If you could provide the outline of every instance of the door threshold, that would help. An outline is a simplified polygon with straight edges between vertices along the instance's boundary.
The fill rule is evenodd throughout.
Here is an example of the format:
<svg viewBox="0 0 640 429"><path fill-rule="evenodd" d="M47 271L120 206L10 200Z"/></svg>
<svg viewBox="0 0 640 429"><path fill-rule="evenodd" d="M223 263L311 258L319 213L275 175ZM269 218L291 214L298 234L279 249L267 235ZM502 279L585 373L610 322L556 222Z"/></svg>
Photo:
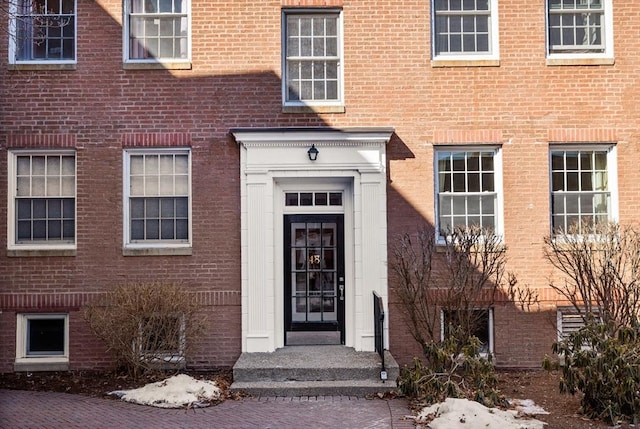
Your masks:
<svg viewBox="0 0 640 429"><path fill-rule="evenodd" d="M341 345L340 336L340 331L287 331L286 334L285 343L287 346L306 345Z"/></svg>

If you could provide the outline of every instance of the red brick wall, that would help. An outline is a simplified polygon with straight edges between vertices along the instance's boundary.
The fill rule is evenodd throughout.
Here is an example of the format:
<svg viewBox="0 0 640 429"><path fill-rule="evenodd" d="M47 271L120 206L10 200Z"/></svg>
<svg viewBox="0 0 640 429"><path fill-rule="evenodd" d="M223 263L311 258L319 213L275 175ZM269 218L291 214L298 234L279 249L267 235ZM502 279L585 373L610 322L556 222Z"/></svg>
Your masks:
<svg viewBox="0 0 640 429"><path fill-rule="evenodd" d="M640 41L632 18L640 13L640 3L615 3L615 66L545 66L544 2L517 0L499 2L500 67L430 67L430 15L428 0L368 1L216 1L192 0L193 55L192 70L122 70L121 0L99 0L95 2L78 1L78 63L75 71L8 71L6 20L0 20L0 172L7 172L6 147L29 147L33 141L54 147L66 144L66 136L53 143L45 135L71 136L78 163L78 211L77 256L73 257L10 258L0 251L0 294L33 293L53 294L98 292L125 281L160 280L181 282L188 290L228 294L236 298L224 303L212 299L210 332L203 338L194 363L201 367L231 365L240 352L240 220L239 151L227 132L234 127L309 126L394 126L397 132L388 146L389 240L420 222L434 222L433 144L496 143L503 145L505 234L510 270L548 299L544 308L553 308L555 298L546 291L550 268L542 258L542 239L549 231L548 142L615 141L618 147L620 217L623 222L633 222L640 190L638 164L638 78ZM193 254L189 256L122 257L122 151L132 134L159 136L164 143L177 135L179 144L189 144L193 151ZM346 114L285 114L281 107L281 7L343 6ZM554 330L540 331L545 314L495 310L497 361L506 365L537 365L555 337ZM103 365L101 345L86 341L88 334L72 312L73 333L88 349L72 352L72 367ZM390 313L391 349L405 363L416 352L396 310ZM1 315L3 348L0 370L10 369L13 358L15 316L5 309ZM0 201L6 201L7 178L5 173L0 174ZM7 206L0 203L0 226L7 223ZM0 248L6 248L6 233L1 232ZM392 311L397 298L391 295Z"/></svg>

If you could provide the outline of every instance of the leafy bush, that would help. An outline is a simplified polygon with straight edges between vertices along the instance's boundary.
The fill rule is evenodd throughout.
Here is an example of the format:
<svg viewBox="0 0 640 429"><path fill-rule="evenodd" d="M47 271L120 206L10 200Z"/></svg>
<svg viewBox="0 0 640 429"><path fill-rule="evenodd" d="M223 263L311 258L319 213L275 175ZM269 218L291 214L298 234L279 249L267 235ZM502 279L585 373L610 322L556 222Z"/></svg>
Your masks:
<svg viewBox="0 0 640 429"><path fill-rule="evenodd" d="M497 388L497 380L494 367L491 361L491 355L484 357L479 354L481 344L478 338L471 336L465 344L461 347L457 336L451 335L441 343L431 342L424 346L425 363L416 357L413 362L413 367L405 367L401 369L398 385L401 392L411 398L427 404L431 404L444 401L448 397L469 399L490 407L501 405L506 405L506 400Z"/></svg>
<svg viewBox="0 0 640 429"><path fill-rule="evenodd" d="M554 343L553 351L564 358L560 388L560 392L574 394L579 391L583 394L581 405L583 413L590 417L603 419L613 424L622 419L631 420L634 424L639 421L640 413L640 325L634 322L633 326L619 328L614 331L611 327L596 320L588 320L582 329L573 333L565 340ZM545 369L553 369L556 365L547 357L544 363Z"/></svg>
<svg viewBox="0 0 640 429"><path fill-rule="evenodd" d="M192 342L204 329L204 320L194 297L178 285L162 283L141 283L117 286L96 301L85 306L83 314L93 333L102 340L113 354L118 364L134 377L153 370L178 368L185 365L185 360Z"/></svg>

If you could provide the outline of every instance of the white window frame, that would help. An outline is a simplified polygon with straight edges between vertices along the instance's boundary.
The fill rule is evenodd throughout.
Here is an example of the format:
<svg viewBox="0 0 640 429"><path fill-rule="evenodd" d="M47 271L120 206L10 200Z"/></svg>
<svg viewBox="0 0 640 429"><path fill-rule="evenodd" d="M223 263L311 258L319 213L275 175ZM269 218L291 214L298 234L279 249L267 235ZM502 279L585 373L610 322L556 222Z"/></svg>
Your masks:
<svg viewBox="0 0 640 429"><path fill-rule="evenodd" d="M179 16L186 15L187 30L188 34L186 39L187 45L186 49L187 53L186 58L156 58L152 57L148 58L131 58L131 50L130 37L131 27L130 22L132 14L132 0L123 0L123 61L125 64L136 65L134 64L145 65L159 64L166 65L175 64L177 65L190 66L192 55L192 19L191 0L181 0L185 3L186 13L167 13L147 14L151 16L156 15L160 18L162 16ZM136 15L142 16L146 14L141 13Z"/></svg>
<svg viewBox="0 0 640 429"><path fill-rule="evenodd" d="M550 0L545 0L545 7L546 11L545 18L546 42L546 48L547 58L551 60L591 59L612 59L614 55L613 16L612 7L612 0L598 0L601 2L603 15L601 21L602 28L601 33L603 48L603 52L580 52L577 46L573 46L574 52L552 52L550 33L550 15L556 13L561 13L560 10L550 9ZM584 1L595 1L593 0L576 0L577 2ZM563 50L560 46L556 50ZM580 11L578 8L572 10ZM570 47L565 50L570 50Z"/></svg>
<svg viewBox="0 0 640 429"><path fill-rule="evenodd" d="M191 165L192 161L190 148L168 148L140 149L136 148L134 149L125 149L123 153L123 170L124 174L123 181L123 241L125 249L170 249L191 248L192 238L192 169ZM130 232L131 222L130 217L131 177L130 160L132 155L164 155L162 154L179 155L187 155L188 161L188 182L187 186L188 196L188 240L182 240L180 239L168 240L131 241L130 237ZM175 197L175 194L151 195L148 197Z"/></svg>
<svg viewBox="0 0 640 429"><path fill-rule="evenodd" d="M442 0L431 0L432 17L431 21L432 35L432 60L462 61L494 61L499 60L499 43L498 0L488 0L489 11L485 12L480 10L476 11L459 11L442 12L438 13L436 10L437 3ZM438 40L436 21L439 15L456 16L461 16L465 15L470 16L489 15L488 34L488 52L447 52L439 53L437 48Z"/></svg>
<svg viewBox="0 0 640 429"><path fill-rule="evenodd" d="M488 311L488 342L489 340L488 348L488 352L480 352L480 356L485 358L489 355L493 356L494 354L494 308L474 308L469 311ZM441 341L445 341L445 310L440 308L440 336Z"/></svg>
<svg viewBox="0 0 640 429"><path fill-rule="evenodd" d="M503 185L502 148L497 145L488 145L486 146L439 146L434 148L434 193L436 238L437 244L442 245L446 244L448 237L441 234L441 229L440 214L441 210L440 203L440 195L442 194L439 189L440 179L440 173L438 165L438 154L445 152L467 153L472 152L493 152L494 192L485 191L477 192L448 192L445 194L456 195L487 195L495 194L494 219L494 234L502 239L504 234L503 217ZM469 212L464 212L467 217Z"/></svg>
<svg viewBox="0 0 640 429"><path fill-rule="evenodd" d="M555 194L569 193L571 191L553 191L553 163L552 152L606 152L607 158L607 184L609 196L608 219L609 222L617 222L618 218L618 182L617 159L617 148L615 144L550 144L549 150L549 224L551 235L555 236L553 219L554 215L554 206L553 199ZM592 192L594 191L572 191L577 194ZM580 170L578 170L578 177L580 177Z"/></svg>
<svg viewBox="0 0 640 429"><path fill-rule="evenodd" d="M16 327L16 364L68 364L69 360L69 315L66 313L18 313ZM45 319L51 319L64 320L64 349L61 354L54 354L48 355L44 354L32 355L28 354L28 325L30 320L42 320Z"/></svg>
<svg viewBox="0 0 640 429"><path fill-rule="evenodd" d="M344 50L343 45L344 41L343 32L343 14L341 9L283 9L282 14L282 27L281 31L282 37L282 94L283 106L288 107L302 107L306 106L331 107L340 107L344 105ZM288 91L288 86L289 79L287 63L289 58L287 54L287 18L291 16L313 16L324 17L331 16L336 18L337 32L337 48L338 52L336 57L317 57L321 60L332 58L337 61L337 100L289 100ZM301 56L295 58L307 60L313 57Z"/></svg>
<svg viewBox="0 0 640 429"><path fill-rule="evenodd" d="M21 36L18 33L18 22L22 15L19 11L18 5L27 2L31 0L13 0L8 2L9 12L9 37L8 56L9 64L19 65L22 64L44 64L48 65L55 64L77 64L77 46L78 42L77 21L77 4L78 0L73 0L74 4L73 15L73 23L68 25L73 25L73 30L74 38L73 55L73 59L43 59L39 58L29 59L18 59L18 46L21 42L17 39ZM68 14L51 14L54 16L60 16L63 21ZM33 34L29 39L31 45L33 45ZM30 15L37 15L32 12ZM28 43L26 40L24 43Z"/></svg>
<svg viewBox="0 0 640 429"><path fill-rule="evenodd" d="M8 180L7 241L7 248L10 250L75 250L77 243L77 221L78 217L77 212L77 155L75 150L10 150L8 153ZM72 155L74 159L74 239L72 243L54 240L48 241L38 241L22 243L17 243L16 207L17 195L17 160L19 156L66 156ZM53 198L62 196L51 196ZM45 199L48 197L41 197Z"/></svg>

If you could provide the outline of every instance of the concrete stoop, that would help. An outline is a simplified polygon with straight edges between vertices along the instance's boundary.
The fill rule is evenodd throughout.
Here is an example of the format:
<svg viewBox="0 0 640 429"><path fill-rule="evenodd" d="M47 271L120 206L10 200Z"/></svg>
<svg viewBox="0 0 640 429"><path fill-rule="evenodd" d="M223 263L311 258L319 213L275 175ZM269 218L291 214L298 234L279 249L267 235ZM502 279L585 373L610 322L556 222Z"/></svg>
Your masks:
<svg viewBox="0 0 640 429"><path fill-rule="evenodd" d="M381 380L382 365L380 356L374 352L357 352L352 348L335 345L323 345L321 346L288 346L271 353L243 353L233 367L234 382L231 386L231 391L242 392L255 396L356 396L361 397L371 394L382 393L397 389L396 380L399 374L399 367L392 355L385 350L385 364L387 380Z"/></svg>

